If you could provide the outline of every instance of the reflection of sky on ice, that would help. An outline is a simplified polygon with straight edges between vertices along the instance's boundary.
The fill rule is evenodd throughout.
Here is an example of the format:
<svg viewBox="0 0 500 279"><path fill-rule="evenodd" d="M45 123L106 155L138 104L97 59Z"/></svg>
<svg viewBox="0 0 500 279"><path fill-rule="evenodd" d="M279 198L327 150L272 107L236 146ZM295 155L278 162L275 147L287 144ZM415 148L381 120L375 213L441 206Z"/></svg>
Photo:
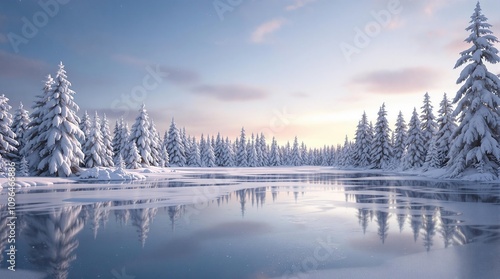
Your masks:
<svg viewBox="0 0 500 279"><path fill-rule="evenodd" d="M465 278L477 271L486 277L498 271L500 228L500 193L498 185L435 181L409 177L382 177L377 174L348 173L314 168L304 168L291 174L279 168L275 174L249 170L233 175L217 170L207 176L192 171L179 174L168 180L145 181L119 185L107 184L77 184L25 189L17 195L19 214L19 248L18 268L43 271L56 278L109 277L112 270L120 270L125 266L127 273L140 278L199 278L209 274L214 278L330 278L339 276L389 278L387 272L404 273L407 279L423 275ZM0 246L7 245L1 238Z"/></svg>

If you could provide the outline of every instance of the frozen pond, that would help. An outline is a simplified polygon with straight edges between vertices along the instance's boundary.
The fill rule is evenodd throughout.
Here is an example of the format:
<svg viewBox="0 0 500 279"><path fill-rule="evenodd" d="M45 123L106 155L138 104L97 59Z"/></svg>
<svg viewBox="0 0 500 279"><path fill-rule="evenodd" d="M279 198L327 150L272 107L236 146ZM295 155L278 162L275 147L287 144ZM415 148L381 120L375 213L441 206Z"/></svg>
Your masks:
<svg viewBox="0 0 500 279"><path fill-rule="evenodd" d="M126 184L85 184L59 185L24 188L17 193L16 272L6 271L6 253L1 254L1 278L223 278L497 278L500 270L500 185L434 181L415 177L387 176L375 173L354 172L312 168L246 169L215 169L211 170L181 169L172 175ZM0 247L7 250L7 210L5 204L7 189L2 189Z"/></svg>

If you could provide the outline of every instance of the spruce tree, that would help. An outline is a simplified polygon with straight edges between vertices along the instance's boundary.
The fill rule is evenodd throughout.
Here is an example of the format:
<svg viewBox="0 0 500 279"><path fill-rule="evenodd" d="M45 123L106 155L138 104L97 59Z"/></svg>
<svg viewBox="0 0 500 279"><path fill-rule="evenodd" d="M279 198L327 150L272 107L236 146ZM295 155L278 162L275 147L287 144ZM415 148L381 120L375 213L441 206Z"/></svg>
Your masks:
<svg viewBox="0 0 500 279"><path fill-rule="evenodd" d="M97 113L95 111L95 115L90 127L89 132L86 136L85 143L83 147L83 151L85 156L84 162L84 166L88 168L103 166L103 160L102 156L106 153L101 132L100 120Z"/></svg>
<svg viewBox="0 0 500 279"><path fill-rule="evenodd" d="M2 94L0 97L0 156L5 159L10 161L17 160L17 147L19 143L16 139L16 135L11 127L12 123L12 116L8 111L12 108L8 103L9 99Z"/></svg>
<svg viewBox="0 0 500 279"><path fill-rule="evenodd" d="M133 140L140 155L140 164L145 167L149 166L154 164L154 160L152 156L152 142L154 135L151 134L149 117L144 105L143 103L139 110L139 114L136 119L134 124L132 126L130 133L130 140Z"/></svg>
<svg viewBox="0 0 500 279"><path fill-rule="evenodd" d="M236 157L236 163L238 167L247 167L248 165L248 157L246 145L246 134L244 128L242 128L238 146Z"/></svg>
<svg viewBox="0 0 500 279"><path fill-rule="evenodd" d="M184 146L181 140L180 133L173 119L172 119L168 134L167 151L169 155L169 162L170 166L178 167L182 167L186 165L186 160L185 155Z"/></svg>
<svg viewBox="0 0 500 279"><path fill-rule="evenodd" d="M201 167L202 165L201 161L199 145L198 144L195 137L193 137L190 145L190 149L189 156L187 159L187 165L191 167Z"/></svg>
<svg viewBox="0 0 500 279"><path fill-rule="evenodd" d="M420 116L421 120L421 128L424 139L424 147L425 153L427 156L427 153L430 148L430 143L436 131L436 124L435 117L433 113L433 107L431 103L429 94L425 92L423 106L421 107L422 111Z"/></svg>
<svg viewBox="0 0 500 279"><path fill-rule="evenodd" d="M299 147L298 140L297 136L295 136L293 146L291 152L291 157L290 162L292 166L298 166L302 165L302 160Z"/></svg>
<svg viewBox="0 0 500 279"><path fill-rule="evenodd" d="M395 127L394 138L393 151L393 155L396 162L396 163L400 163L405 155L407 139L407 127L402 112L400 111L398 115Z"/></svg>
<svg viewBox="0 0 500 279"><path fill-rule="evenodd" d="M120 118L122 119L116 121L115 126L113 133L112 147L113 155L113 161L115 166L118 166L119 164L118 158L120 157L122 161L124 157L120 155L122 154L121 148L121 144L122 140L121 138L123 126L123 118Z"/></svg>
<svg viewBox="0 0 500 279"><path fill-rule="evenodd" d="M423 133L421 129L421 125L416 109L414 109L412 116L409 123L407 142L406 141L407 150L406 154L404 158L404 168L407 169L416 168L420 168L423 164L425 160L425 155L424 138Z"/></svg>
<svg viewBox="0 0 500 279"><path fill-rule="evenodd" d="M114 166L113 157L113 151L111 135L109 125L107 118L105 113L103 117L101 124L101 132L103 144L104 151L101 157L102 157L102 162L101 162L103 167L112 167Z"/></svg>
<svg viewBox="0 0 500 279"><path fill-rule="evenodd" d="M369 126L367 118L366 113L364 112L361 119L358 124L355 136L355 140L353 152L353 162L354 166L361 167L366 167L370 165L370 160L369 151L371 147L371 137L369 134Z"/></svg>
<svg viewBox="0 0 500 279"><path fill-rule="evenodd" d="M439 168L446 166L448 162L448 155L450 148L452 136L457 127L453 113L453 109L451 103L448 99L446 93L444 93L443 98L440 104L440 108L438 112L439 113L437 121L438 129L436 133L436 148L438 164Z"/></svg>
<svg viewBox="0 0 500 279"><path fill-rule="evenodd" d="M457 84L463 83L452 102L457 104L454 115L458 117L459 125L453 135L449 164L451 177L460 177L467 169L472 169L484 175L477 179L498 179L498 173L500 157L500 113L499 109L500 103L500 80L498 76L488 71L484 62L495 64L500 62L497 49L492 45L499 40L492 34L491 25L487 23L487 19L481 12L479 1L471 18L470 26L465 29L471 33L465 42L472 44L470 48L460 53L461 57L457 61L455 68L469 63L462 71L458 79Z"/></svg>
<svg viewBox="0 0 500 279"><path fill-rule="evenodd" d="M279 152L279 148L276 140L273 136L272 140L270 153L269 158L269 166L278 166L282 165L282 163Z"/></svg>
<svg viewBox="0 0 500 279"><path fill-rule="evenodd" d="M45 113L41 126L41 142L46 143L40 153L42 157L40 162L36 167L39 175L69 176L76 173L80 170L79 166L84 158L79 139L84 138L83 133L79 127L79 119L76 113L79 109L78 105L73 100L75 92L70 88L71 84L67 78L64 66L61 61L55 80L56 81L54 89L50 93L48 101L44 106Z"/></svg>
<svg viewBox="0 0 500 279"><path fill-rule="evenodd" d="M23 108L23 104L20 103L19 107L15 110L12 125L12 130L15 134L15 138L18 143L15 154L16 159L20 159L20 158L24 157L23 149L26 144L26 133L28 129L30 121L29 112Z"/></svg>
<svg viewBox="0 0 500 279"><path fill-rule="evenodd" d="M42 132L47 127L43 127L48 123L43 123L43 120L48 112L44 106L49 100L55 82L51 75L48 75L47 77L41 94L36 96L34 103L32 106L31 121L28 126L28 129L25 134L25 145L21 152L25 157L32 171L35 175L37 172L37 167L41 160L42 155L47 155L45 154L40 154L46 145L46 141L42 137Z"/></svg>
<svg viewBox="0 0 500 279"><path fill-rule="evenodd" d="M376 122L372 147L373 148L372 157L372 164L374 168L381 169L389 168L392 156L392 152L390 144L390 140L389 136L390 130L386 117L387 113L385 109L385 104L383 104L380 109L378 113L378 117Z"/></svg>

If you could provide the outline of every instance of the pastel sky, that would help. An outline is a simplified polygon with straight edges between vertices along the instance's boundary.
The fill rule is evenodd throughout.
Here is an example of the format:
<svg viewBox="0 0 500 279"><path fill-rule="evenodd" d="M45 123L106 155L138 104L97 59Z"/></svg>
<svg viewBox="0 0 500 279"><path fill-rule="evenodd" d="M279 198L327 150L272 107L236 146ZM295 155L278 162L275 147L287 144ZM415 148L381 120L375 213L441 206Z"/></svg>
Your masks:
<svg viewBox="0 0 500 279"><path fill-rule="evenodd" d="M46 75L55 73L59 60L64 62L82 116L83 110L105 112L113 126L116 118L124 114L131 124L143 102L161 132L167 129L172 117L192 135L223 133L234 140L243 125L248 132L264 132L268 139L275 136L282 144L296 135L310 146L342 143L346 134L353 139L355 127L364 110L371 121L375 122L378 109L385 102L391 127L400 109L408 122L413 107L420 108L424 93L429 92L433 105L437 107L445 91L453 98L458 87L455 83L461 69L453 69L460 52L468 47L463 41L469 34L465 31L476 3L470 0L358 0L167 0L163 1L101 0L44 0L40 1L0 1L0 92L10 98L13 108L21 101L29 108L42 87ZM500 37L500 0L482 0L481 5L496 35ZM488 65L490 71L500 74L500 65ZM39 3L50 3L45 8Z"/></svg>

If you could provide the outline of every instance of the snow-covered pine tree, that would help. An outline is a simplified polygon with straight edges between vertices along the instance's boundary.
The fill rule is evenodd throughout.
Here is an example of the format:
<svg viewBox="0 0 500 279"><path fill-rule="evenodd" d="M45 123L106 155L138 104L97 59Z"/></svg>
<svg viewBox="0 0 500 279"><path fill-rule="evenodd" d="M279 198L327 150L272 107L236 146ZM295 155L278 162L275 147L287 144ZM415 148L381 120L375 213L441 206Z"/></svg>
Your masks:
<svg viewBox="0 0 500 279"><path fill-rule="evenodd" d="M300 145L300 149L301 165L310 165L309 157L309 153L306 144L302 141Z"/></svg>
<svg viewBox="0 0 500 279"><path fill-rule="evenodd" d="M79 167L84 158L79 139L84 137L83 133L79 127L79 119L76 113L79 109L78 105L73 100L74 91L70 88L71 84L67 79L66 72L61 61L55 80L55 88L51 91L47 103L43 106L47 112L42 120L41 141L47 144L41 149L41 160L36 167L39 175L69 176L78 172L80 168Z"/></svg>
<svg viewBox="0 0 500 279"><path fill-rule="evenodd" d="M461 57L457 61L455 68L470 62L462 71L456 84L464 83L455 96L453 103L457 103L454 115L459 117L460 124L453 135L453 143L450 150L450 177L459 177L467 170L472 169L482 174L482 177L476 177L476 179L492 180L497 179L500 159L500 112L499 108L500 104L500 80L498 76L488 71L484 62L495 64L500 62L498 51L492 44L499 42L490 29L491 25L487 23L487 18L482 14L479 1L470 20L471 25L465 29L471 33L465 41L472 44L470 48L460 53Z"/></svg>
<svg viewBox="0 0 500 279"><path fill-rule="evenodd" d="M372 138L369 134L369 126L366 113L364 111L362 117L358 124L355 136L355 142L353 148L353 162L354 166L361 167L366 167L370 165L369 149L371 148L371 138Z"/></svg>
<svg viewBox="0 0 500 279"><path fill-rule="evenodd" d="M23 156L20 161L20 165L19 169L18 176L22 177L26 177L29 176L29 166L27 161L24 156Z"/></svg>
<svg viewBox="0 0 500 279"><path fill-rule="evenodd" d="M427 170L431 168L439 168L439 160L436 143L436 136L434 136L431 140L430 144L429 145L429 149L426 155L425 162L423 166L423 170Z"/></svg>
<svg viewBox="0 0 500 279"><path fill-rule="evenodd" d="M89 132L86 136L85 143L83 147L83 151L85 156L84 161L84 166L88 168L98 167L103 165L103 156L106 152L103 141L101 130L100 120L97 113L95 111L95 115L92 122L91 121L91 126Z"/></svg>
<svg viewBox="0 0 500 279"><path fill-rule="evenodd" d="M162 145L160 135L156 128L156 126L153 120L151 120L150 123L149 130L152 137L150 143L151 154L152 160L149 165L156 166L160 166L162 149Z"/></svg>
<svg viewBox="0 0 500 279"><path fill-rule="evenodd" d="M180 137L180 133L173 119L172 119L168 134L167 151L169 155L169 162L170 166L178 167L182 167L186 165L186 162L184 146L182 142Z"/></svg>
<svg viewBox="0 0 500 279"><path fill-rule="evenodd" d="M205 139L203 133L200 138L199 146L200 160L200 166L202 167L206 167L205 163L202 159L201 153L202 154L206 153L205 148L206 150L206 146L207 147ZM209 137L207 137L207 141L209 141Z"/></svg>
<svg viewBox="0 0 500 279"><path fill-rule="evenodd" d="M383 104L380 109L378 113L378 117L375 126L375 131L372 148L373 148L372 159L372 164L374 168L380 169L384 169L390 166L392 156L392 152L390 144L390 140L389 136L390 130L386 117L387 113L385 109L385 104Z"/></svg>
<svg viewBox="0 0 500 279"><path fill-rule="evenodd" d="M263 133L261 133L260 138L260 145L262 156L262 165L264 166L268 166L269 164L269 149L266 142L266 139Z"/></svg>
<svg viewBox="0 0 500 279"><path fill-rule="evenodd" d="M0 156L5 159L11 161L19 159L16 157L18 142L15 138L16 138L16 134L12 131L11 127L12 123L12 116L8 111L12 108L8 103L9 99L2 94L0 97Z"/></svg>
<svg viewBox="0 0 500 279"><path fill-rule="evenodd" d="M102 157L102 166L105 167L112 167L114 166L113 157L113 149L111 135L109 125L107 118L105 113L103 117L101 124L101 132L104 150L104 151L101 157Z"/></svg>
<svg viewBox="0 0 500 279"><path fill-rule="evenodd" d="M255 138L253 133L252 132L251 140L249 140L247 144L248 160L248 166L251 167L257 167L258 165L258 161L255 144Z"/></svg>
<svg viewBox="0 0 500 279"><path fill-rule="evenodd" d="M90 133L91 125L91 119L87 111L85 111L81 119L80 120L79 125L80 129L83 133L84 137L80 139L79 139L82 146L85 144L85 137Z"/></svg>
<svg viewBox="0 0 500 279"><path fill-rule="evenodd" d="M262 167L263 165L263 156L262 152L261 143L260 139L259 134L256 134L254 146L255 146L257 161L257 165L258 167Z"/></svg>
<svg viewBox="0 0 500 279"><path fill-rule="evenodd" d="M187 159L187 165L191 167L201 167L202 165L201 161L199 145L198 144L195 137L193 137L190 145L190 149L189 156Z"/></svg>
<svg viewBox="0 0 500 279"><path fill-rule="evenodd" d="M276 140L273 136L272 140L270 153L269 158L269 166L279 166L282 164L279 152L279 148Z"/></svg>
<svg viewBox="0 0 500 279"><path fill-rule="evenodd" d="M406 141L407 151L403 163L403 167L406 169L416 168L420 168L423 164L425 160L424 142L424 138L423 133L421 129L421 124L416 109L414 109L412 116L409 123L407 142Z"/></svg>
<svg viewBox="0 0 500 279"><path fill-rule="evenodd" d="M248 165L248 158L246 142L246 135L244 127L243 127L241 131L241 133L237 147L238 147L236 155L236 165L239 167L247 167Z"/></svg>
<svg viewBox="0 0 500 279"><path fill-rule="evenodd" d="M207 137L207 141L205 143L205 148L203 148L203 152L200 154L201 158L202 164L204 167L214 167L216 166L215 161L215 157L213 148L211 143L209 139L209 137Z"/></svg>
<svg viewBox="0 0 500 279"><path fill-rule="evenodd" d="M118 158L120 154L121 156L121 144L122 140L121 137L123 125L123 118L121 119L116 121L115 123L115 127L113 133L112 147L113 155L113 159L114 165L118 167ZM123 161L123 157L121 157L122 159Z"/></svg>
<svg viewBox="0 0 500 279"><path fill-rule="evenodd" d="M123 121L123 119L121 119L121 129L120 134L121 132L120 140L121 138L120 146L121 156L125 163L126 165L126 160L129 156L129 152L130 148L129 143L130 134L127 122Z"/></svg>
<svg viewBox="0 0 500 279"><path fill-rule="evenodd" d="M51 75L48 75L44 85L42 94L36 96L35 102L32 106L31 121L28 126L28 129L25 134L25 145L21 152L26 158L31 169L33 169L33 173L37 173L36 168L41 160L42 154L40 153L46 145L46 143L42 137L42 131L45 129L42 124L46 125L48 123L42 123L46 113L49 112L43 107L49 100L55 82Z"/></svg>
<svg viewBox="0 0 500 279"><path fill-rule="evenodd" d="M23 104L21 102L19 107L15 110L12 125L12 130L15 134L15 138L18 143L16 147L16 152L14 153L17 160L24 157L23 150L26 143L26 137L25 135L30 123L29 112L23 108Z"/></svg>
<svg viewBox="0 0 500 279"><path fill-rule="evenodd" d="M152 155L152 149L151 151L153 136L150 130L150 123L148 114L145 108L145 104L142 104L139 110L139 114L131 128L130 135L130 140L133 140L135 143L140 155L140 164L145 167L152 165L154 162Z"/></svg>
<svg viewBox="0 0 500 279"><path fill-rule="evenodd" d="M302 160L297 136L295 136L293 145L290 156L290 164L293 166L298 166L302 165Z"/></svg>
<svg viewBox="0 0 500 279"><path fill-rule="evenodd" d="M404 157L406 149L407 137L407 126L402 113L401 110L398 115L397 120L395 126L394 138L393 151L393 156L395 160L396 165L397 164L401 163Z"/></svg>
<svg viewBox="0 0 500 279"><path fill-rule="evenodd" d="M169 165L169 157L168 153L167 148L165 145L161 145L160 156L159 161L159 166L163 168L164 167L168 167Z"/></svg>
<svg viewBox="0 0 500 279"><path fill-rule="evenodd" d="M287 143L282 149L282 157L281 155L282 164L286 166L291 166L291 146L289 141L287 141Z"/></svg>
<svg viewBox="0 0 500 279"><path fill-rule="evenodd" d="M126 143L125 145L124 152L126 155L126 157L124 157L124 162L126 166L126 168L131 169L136 169L141 167L141 157L137 148L135 142L131 136Z"/></svg>
<svg viewBox="0 0 500 279"><path fill-rule="evenodd" d="M232 146L229 140L230 139L226 137L226 139L224 143L223 144L223 149L221 154L222 160L222 166L226 167L230 167L234 166L234 152L232 148Z"/></svg>
<svg viewBox="0 0 500 279"><path fill-rule="evenodd" d="M422 112L420 116L421 120L421 129L423 134L424 140L425 156L427 153L430 148L431 139L432 139L437 129L437 126L434 114L433 113L433 107L431 103L429 94L426 92L424 96L424 100L422 108Z"/></svg>
<svg viewBox="0 0 500 279"><path fill-rule="evenodd" d="M223 166L223 160L222 155L224 147L224 141L221 137L220 133L217 133L217 137L216 138L214 152L215 158L215 162L216 166Z"/></svg>
<svg viewBox="0 0 500 279"><path fill-rule="evenodd" d="M446 93L444 93L443 98L440 104L439 114L437 120L438 129L436 133L436 148L438 163L437 167L441 168L447 165L448 159L448 155L450 148L452 136L457 127L453 113L453 108L450 101L448 99Z"/></svg>
<svg viewBox="0 0 500 279"><path fill-rule="evenodd" d="M190 143L191 143L188 139L186 134L186 130L184 126L181 130L180 128L180 137L184 147L184 157L187 158L186 152L188 151L190 147Z"/></svg>

